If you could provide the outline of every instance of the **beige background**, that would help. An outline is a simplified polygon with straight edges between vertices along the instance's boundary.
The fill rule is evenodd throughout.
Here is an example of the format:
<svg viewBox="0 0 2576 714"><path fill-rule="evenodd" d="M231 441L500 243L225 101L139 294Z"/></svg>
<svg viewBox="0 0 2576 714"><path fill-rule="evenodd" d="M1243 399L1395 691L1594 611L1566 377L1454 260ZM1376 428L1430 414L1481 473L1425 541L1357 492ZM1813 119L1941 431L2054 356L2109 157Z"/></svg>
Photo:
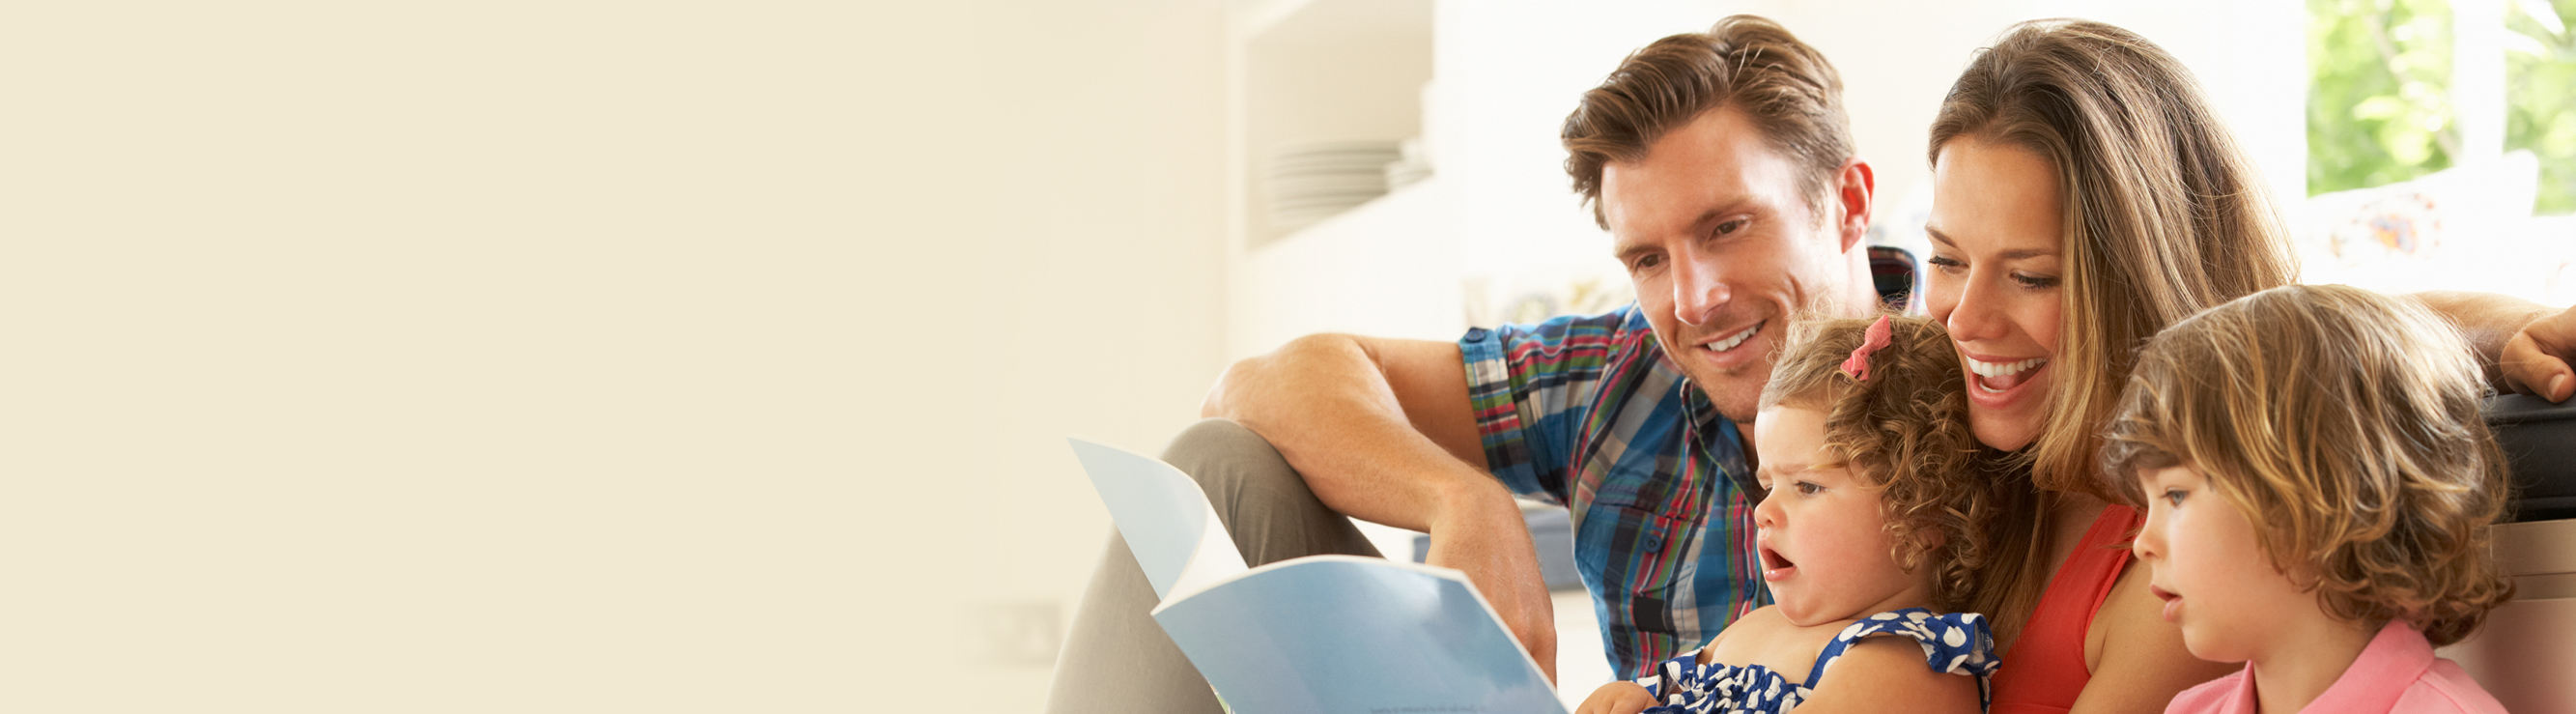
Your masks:
<svg viewBox="0 0 2576 714"><path fill-rule="evenodd" d="M1219 4L1181 0L1063 4L1030 0L958 4L456 2L21 3L0 17L0 505L0 712L876 711L1037 700L1045 666L994 661L981 633L992 613L1068 606L1108 525L1059 440L1070 432L1149 450L1192 417L1221 351Z"/></svg>

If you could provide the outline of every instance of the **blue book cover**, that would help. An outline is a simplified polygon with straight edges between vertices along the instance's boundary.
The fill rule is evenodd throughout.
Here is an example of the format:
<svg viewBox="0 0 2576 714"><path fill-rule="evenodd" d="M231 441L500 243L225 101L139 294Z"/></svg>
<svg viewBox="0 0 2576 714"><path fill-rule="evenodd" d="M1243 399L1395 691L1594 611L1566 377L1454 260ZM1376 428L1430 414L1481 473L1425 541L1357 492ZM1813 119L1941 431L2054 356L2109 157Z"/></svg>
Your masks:
<svg viewBox="0 0 2576 714"><path fill-rule="evenodd" d="M1311 556L1247 569L1196 483L1160 460L1076 439L1074 448L1163 601L1152 614L1235 714L1345 713L1362 714L1534 713L1562 714L1565 710L1540 669L1462 572L1444 568L1354 556Z"/></svg>

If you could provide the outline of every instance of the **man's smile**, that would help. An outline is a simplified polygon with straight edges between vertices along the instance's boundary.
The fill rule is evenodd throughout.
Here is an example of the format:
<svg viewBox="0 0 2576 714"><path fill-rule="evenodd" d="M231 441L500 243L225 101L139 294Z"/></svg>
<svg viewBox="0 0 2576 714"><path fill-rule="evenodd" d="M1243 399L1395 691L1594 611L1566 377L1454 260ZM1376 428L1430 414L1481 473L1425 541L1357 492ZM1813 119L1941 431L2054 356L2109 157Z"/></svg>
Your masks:
<svg viewBox="0 0 2576 714"><path fill-rule="evenodd" d="M1704 348L1712 352L1727 352L1737 347L1755 335L1768 321L1756 323L1752 326L1732 335L1720 338L1714 341L1702 344Z"/></svg>

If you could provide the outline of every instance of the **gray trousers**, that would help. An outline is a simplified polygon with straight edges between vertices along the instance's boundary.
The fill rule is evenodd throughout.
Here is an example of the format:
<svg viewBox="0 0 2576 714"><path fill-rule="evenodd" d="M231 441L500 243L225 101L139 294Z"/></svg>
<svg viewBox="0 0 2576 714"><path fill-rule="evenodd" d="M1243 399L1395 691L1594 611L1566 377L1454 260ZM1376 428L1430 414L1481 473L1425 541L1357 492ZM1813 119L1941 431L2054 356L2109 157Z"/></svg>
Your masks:
<svg viewBox="0 0 2576 714"><path fill-rule="evenodd" d="M1122 537L1113 532L1076 613L1056 666L1046 709L1051 714L1134 713L1215 714L1222 711L1208 684L1148 613L1160 602ZM1231 420L1205 419L1183 430L1161 457L1193 477L1205 492L1250 567L1319 553L1381 556L1349 519L1325 506L1268 441Z"/></svg>

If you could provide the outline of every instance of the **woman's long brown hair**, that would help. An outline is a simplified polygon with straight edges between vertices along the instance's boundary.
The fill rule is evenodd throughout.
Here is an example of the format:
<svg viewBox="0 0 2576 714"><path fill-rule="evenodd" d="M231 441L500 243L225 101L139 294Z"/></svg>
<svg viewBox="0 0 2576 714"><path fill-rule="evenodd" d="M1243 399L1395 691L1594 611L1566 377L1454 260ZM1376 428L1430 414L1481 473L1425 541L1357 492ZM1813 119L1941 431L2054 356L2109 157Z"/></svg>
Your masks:
<svg viewBox="0 0 2576 714"><path fill-rule="evenodd" d="M2132 367L2137 346L2166 326L2210 306L2295 280L2297 262L2256 172L2180 62L2146 39L2115 26L2090 21L2040 20L2015 25L1994 46L1981 52L1950 90L1932 127L1929 156L1936 165L1943 147L1962 136L2028 151L2055 166L2063 203L2064 266L2060 346L2050 365L2059 373L2040 437L2012 457L2039 491L2077 493L2116 502L2097 476L2102 431ZM1996 614L2000 643L2033 611L2052 571L2045 508L2039 516L2013 528L2030 544L2023 564L1986 578L2009 608Z"/></svg>

